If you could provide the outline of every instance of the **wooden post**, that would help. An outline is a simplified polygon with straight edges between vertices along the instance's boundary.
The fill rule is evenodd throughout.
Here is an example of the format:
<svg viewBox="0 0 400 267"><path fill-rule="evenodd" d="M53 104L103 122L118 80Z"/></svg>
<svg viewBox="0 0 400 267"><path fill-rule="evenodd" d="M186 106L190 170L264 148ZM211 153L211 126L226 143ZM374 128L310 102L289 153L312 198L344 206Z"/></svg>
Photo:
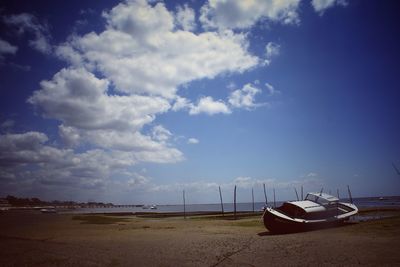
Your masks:
<svg viewBox="0 0 400 267"><path fill-rule="evenodd" d="M301 200L304 200L303 193L303 184L301 187Z"/></svg>
<svg viewBox="0 0 400 267"><path fill-rule="evenodd" d="M275 188L273 188L273 192L274 202L274 208L276 208L276 204L275 193Z"/></svg>
<svg viewBox="0 0 400 267"><path fill-rule="evenodd" d="M339 193L339 189L337 189L337 198L340 199Z"/></svg>
<svg viewBox="0 0 400 267"><path fill-rule="evenodd" d="M254 191L252 187L252 212L254 213L255 210L254 205Z"/></svg>
<svg viewBox="0 0 400 267"><path fill-rule="evenodd" d="M350 189L349 185L347 185L348 189L349 198L351 203L353 203L353 201Z"/></svg>
<svg viewBox="0 0 400 267"><path fill-rule="evenodd" d="M234 191L234 218L236 221L236 186L235 184Z"/></svg>
<svg viewBox="0 0 400 267"><path fill-rule="evenodd" d="M219 188L220 200L221 204L222 216L224 216L224 211L223 202L221 190L220 185Z"/></svg>
<svg viewBox="0 0 400 267"><path fill-rule="evenodd" d="M263 185L265 200L265 204L267 207L268 203L266 191L265 182Z"/></svg>
<svg viewBox="0 0 400 267"><path fill-rule="evenodd" d="M185 199L185 190L183 190L183 199L184 213L184 219L186 219L186 214Z"/></svg>
<svg viewBox="0 0 400 267"><path fill-rule="evenodd" d="M298 202L299 200L299 196L296 188L294 188L296 194L297 200Z"/></svg>

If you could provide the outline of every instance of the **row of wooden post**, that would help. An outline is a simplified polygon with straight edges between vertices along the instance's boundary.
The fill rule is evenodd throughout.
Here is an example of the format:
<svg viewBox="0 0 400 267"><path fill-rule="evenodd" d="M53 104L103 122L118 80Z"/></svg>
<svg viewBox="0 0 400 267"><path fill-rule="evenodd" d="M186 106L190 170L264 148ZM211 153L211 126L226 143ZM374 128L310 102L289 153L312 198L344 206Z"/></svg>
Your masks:
<svg viewBox="0 0 400 267"><path fill-rule="evenodd" d="M223 200L222 195L221 188L219 185L219 191L221 208L222 216L224 216L224 211ZM236 209L236 192L237 187L235 184L234 189L234 218L236 219L237 210ZM184 217L186 220L186 205L185 194L185 190L183 190L183 201ZM254 192L254 191L253 187L252 190L252 211L255 212ZM265 200L266 206L268 202L266 191L265 184L263 184ZM275 197L275 189L273 189L274 201L274 207L276 206Z"/></svg>
<svg viewBox="0 0 400 267"><path fill-rule="evenodd" d="M236 209L236 194L237 188L235 184L234 189L234 219L236 219L237 210ZM224 216L224 211L223 200L222 196L221 187L219 186L220 203L221 205L222 216ZM185 194L185 190L183 190L183 197L184 215L185 220L186 218L186 205ZM252 187L252 211L255 212L254 191ZM267 197L265 184L263 184L264 193L265 199L265 204L268 205L268 199ZM353 201L350 189L348 185L347 185L350 202L353 203ZM275 188L273 188L273 193L274 207L276 207ZM303 186L301 186L301 200L303 200ZM299 196L296 188L294 188L297 199L298 200L299 200ZM339 189L337 189L337 195L338 199L340 199L339 194ZM322 187L320 194L321 192L322 194L323 188Z"/></svg>

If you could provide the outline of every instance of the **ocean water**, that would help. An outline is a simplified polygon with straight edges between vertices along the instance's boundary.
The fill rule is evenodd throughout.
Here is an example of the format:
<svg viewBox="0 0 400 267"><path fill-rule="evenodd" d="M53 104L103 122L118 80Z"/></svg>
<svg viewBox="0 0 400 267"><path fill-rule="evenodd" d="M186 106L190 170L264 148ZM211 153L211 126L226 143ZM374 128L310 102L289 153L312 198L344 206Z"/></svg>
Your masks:
<svg viewBox="0 0 400 267"><path fill-rule="evenodd" d="M134 212L184 212L184 205L157 205L157 209L144 209L141 207L125 207L103 208L82 208L66 211L66 213L111 213ZM395 207L400 207L400 196L393 197L374 197L354 198L353 201L356 206L360 209L364 208ZM188 204L185 206L186 212L217 212L221 211L221 204ZM252 203L237 203L236 208L237 211L252 211L253 207ZM234 209L233 203L224 203L224 212L232 212ZM265 204L262 202L256 202L254 205L254 211L261 211ZM276 202L276 207L280 206L284 202ZM341 202L351 202L347 199L341 199ZM274 203L268 203L269 206L274 206Z"/></svg>

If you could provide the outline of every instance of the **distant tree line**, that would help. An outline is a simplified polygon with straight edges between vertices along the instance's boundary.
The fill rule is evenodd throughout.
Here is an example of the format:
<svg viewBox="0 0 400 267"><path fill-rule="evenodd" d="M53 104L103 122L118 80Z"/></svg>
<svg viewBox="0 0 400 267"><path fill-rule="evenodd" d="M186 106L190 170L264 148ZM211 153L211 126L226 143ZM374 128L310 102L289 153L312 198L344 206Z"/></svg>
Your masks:
<svg viewBox="0 0 400 267"><path fill-rule="evenodd" d="M9 195L5 198L11 206L47 206L51 205L54 206L63 206L84 205L93 205L102 206L106 205L110 206L114 205L112 203L108 203L106 204L101 202L97 202L79 203L72 201L60 201L56 200L52 201L45 201L41 200L38 198L20 198L10 195Z"/></svg>

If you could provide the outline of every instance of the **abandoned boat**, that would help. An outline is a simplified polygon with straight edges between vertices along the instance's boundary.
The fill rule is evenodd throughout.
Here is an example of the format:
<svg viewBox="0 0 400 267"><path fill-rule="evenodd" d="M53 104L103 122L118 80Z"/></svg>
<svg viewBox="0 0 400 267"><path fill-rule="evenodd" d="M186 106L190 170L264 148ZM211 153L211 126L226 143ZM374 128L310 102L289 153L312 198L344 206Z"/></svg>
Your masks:
<svg viewBox="0 0 400 267"><path fill-rule="evenodd" d="M305 199L301 201L292 201L286 202L279 208L266 207L263 216L263 221L266 228L273 233L285 233L306 231L339 225L357 213L358 209L354 204L350 203L339 202L339 199L325 193L308 193Z"/></svg>

